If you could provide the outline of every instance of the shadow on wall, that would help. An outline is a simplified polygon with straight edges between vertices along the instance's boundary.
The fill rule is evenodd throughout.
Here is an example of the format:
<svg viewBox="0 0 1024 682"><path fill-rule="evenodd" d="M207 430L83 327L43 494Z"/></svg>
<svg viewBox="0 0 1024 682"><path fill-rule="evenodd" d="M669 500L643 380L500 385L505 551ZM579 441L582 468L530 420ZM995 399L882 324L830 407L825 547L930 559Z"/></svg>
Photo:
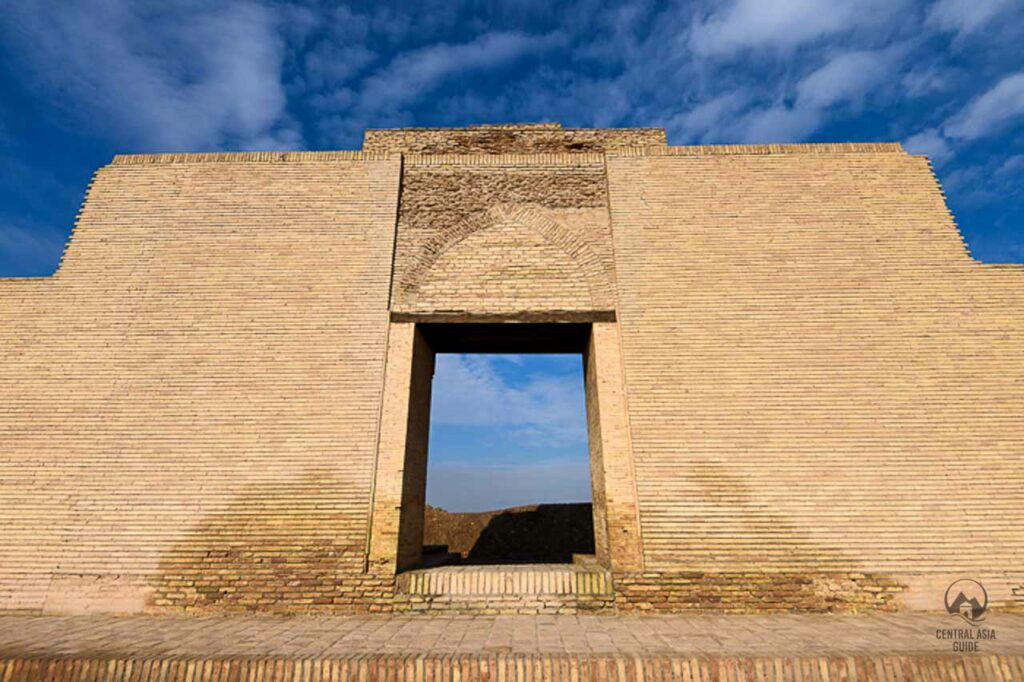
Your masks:
<svg viewBox="0 0 1024 682"><path fill-rule="evenodd" d="M349 481L320 472L296 478L283 478L245 487L228 506L206 515L161 559L159 574L153 577L151 609L295 611L322 610L366 610L372 604L387 603L391 583L362 573L365 526L365 516L352 513L353 486Z"/></svg>
<svg viewBox="0 0 1024 682"><path fill-rule="evenodd" d="M751 612L769 611L820 612L899 609L898 596L906 586L889 573L865 571L864 559L845 547L845 537L832 531L816 509L800 518L801 508L787 509L784 496L793 491L769 489L759 497L750 482L760 473L743 475L742 470L717 459L692 457L674 478L681 485L672 493L690 506L676 518L673 541L648 552L646 573L616 576L616 589L621 604L636 608L674 611ZM804 486L820 486L820 481L807 475ZM721 550L723 537L730 543Z"/></svg>
<svg viewBox="0 0 1024 682"><path fill-rule="evenodd" d="M548 504L518 507L498 511L475 513L455 513L432 507L427 507L425 523L424 540L425 545L446 546L450 552L460 555L462 560L453 557L457 563L468 564L571 563L573 554L593 554L595 550L592 507L590 503Z"/></svg>

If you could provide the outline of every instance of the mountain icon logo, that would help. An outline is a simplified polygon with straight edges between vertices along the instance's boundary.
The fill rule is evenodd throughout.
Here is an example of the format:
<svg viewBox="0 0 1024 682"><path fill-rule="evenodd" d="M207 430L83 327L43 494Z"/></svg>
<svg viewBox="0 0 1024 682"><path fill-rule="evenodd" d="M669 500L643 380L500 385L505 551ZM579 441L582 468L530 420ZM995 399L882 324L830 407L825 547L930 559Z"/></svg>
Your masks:
<svg viewBox="0 0 1024 682"><path fill-rule="evenodd" d="M950 585L945 594L945 606L950 615L959 615L972 625L983 621L988 605L988 597L985 589L980 582L970 579L960 579Z"/></svg>

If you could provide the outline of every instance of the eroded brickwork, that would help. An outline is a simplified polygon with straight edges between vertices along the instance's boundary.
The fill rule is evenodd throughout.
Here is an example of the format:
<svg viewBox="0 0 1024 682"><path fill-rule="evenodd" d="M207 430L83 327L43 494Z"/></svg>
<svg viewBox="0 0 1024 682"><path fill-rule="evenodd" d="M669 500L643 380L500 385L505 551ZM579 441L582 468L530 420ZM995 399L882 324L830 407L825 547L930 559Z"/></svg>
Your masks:
<svg viewBox="0 0 1024 682"><path fill-rule="evenodd" d="M600 567L592 566L539 564L502 566L454 566L406 572L398 576L396 583L395 610L399 612L434 612L472 614L567 614L608 612L614 609L615 603L610 574Z"/></svg>
<svg viewBox="0 0 1024 682"><path fill-rule="evenodd" d="M407 312L498 315L531 312L611 310L614 306L614 280L603 156L590 154L574 155L563 154L547 156L455 157L411 157L405 163L395 259L393 310Z"/></svg>
<svg viewBox="0 0 1024 682"><path fill-rule="evenodd" d="M398 152L406 154L533 154L603 152L609 149L628 147L666 146L665 130L652 128L618 129L562 129L558 123L525 125L488 125L465 128L403 129L369 129L364 134L363 151L380 152Z"/></svg>
<svg viewBox="0 0 1024 682"><path fill-rule="evenodd" d="M898 610L905 585L891 576L851 573L829 573L808 571L794 573L744 572L703 573L699 572L650 572L619 574L615 576L616 602L619 610L626 612L721 612L726 613L805 612L891 611Z"/></svg>

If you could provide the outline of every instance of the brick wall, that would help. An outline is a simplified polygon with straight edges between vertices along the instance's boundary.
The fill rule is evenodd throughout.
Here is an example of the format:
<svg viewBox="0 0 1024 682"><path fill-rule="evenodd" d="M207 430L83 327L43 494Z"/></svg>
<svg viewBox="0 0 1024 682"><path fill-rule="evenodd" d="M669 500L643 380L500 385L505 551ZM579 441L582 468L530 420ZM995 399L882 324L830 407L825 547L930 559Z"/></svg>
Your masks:
<svg viewBox="0 0 1024 682"><path fill-rule="evenodd" d="M558 123L533 125L488 125L463 128L367 129L364 135L363 150L377 152L399 152L409 154L523 154L602 152L611 148L657 146L666 146L665 130L654 128L613 129L562 129Z"/></svg>
<svg viewBox="0 0 1024 682"><path fill-rule="evenodd" d="M608 155L610 198L618 280L619 313L647 575L618 581L627 596L642 582L653 592L681 594L676 604L720 598L724 584L734 598L756 607L774 593L825 594L837 583L840 607L871 604L866 595L899 591L903 606L941 609L943 592L952 579L966 574L984 581L994 602L1007 602L1024 564L1024 315L1024 267L982 265L968 255L925 158L903 154L897 146L682 148L644 155ZM804 591L787 586L795 575L811 583Z"/></svg>
<svg viewBox="0 0 1024 682"><path fill-rule="evenodd" d="M402 313L511 314L527 311L570 311L611 310L614 306L614 281L603 156L595 154L558 155L450 156L412 156L405 159L396 251L392 309Z"/></svg>
<svg viewBox="0 0 1024 682"><path fill-rule="evenodd" d="M984 265L970 259L927 162L892 145L786 145L665 148L651 131L568 131L514 127L461 131L370 131L365 152L123 156L97 174L64 264L53 278L0 281L0 517L8 530L0 547L0 610L260 609L391 609L402 494L400 478L381 480L404 464L416 321L469 318L592 320L604 345L588 378L592 429L599 430L598 475L618 608L720 610L941 608L942 593L954 577L977 577L1000 608L1022 608L1024 541L1024 267ZM366 546L372 517L385 529Z"/></svg>
<svg viewBox="0 0 1024 682"><path fill-rule="evenodd" d="M362 574L388 318L387 301L400 162L377 155L347 154L204 155L120 158L97 173L62 267L52 279L0 280L0 521L7 529L0 547L0 609L134 611L159 606L299 610L378 601L389 586Z"/></svg>

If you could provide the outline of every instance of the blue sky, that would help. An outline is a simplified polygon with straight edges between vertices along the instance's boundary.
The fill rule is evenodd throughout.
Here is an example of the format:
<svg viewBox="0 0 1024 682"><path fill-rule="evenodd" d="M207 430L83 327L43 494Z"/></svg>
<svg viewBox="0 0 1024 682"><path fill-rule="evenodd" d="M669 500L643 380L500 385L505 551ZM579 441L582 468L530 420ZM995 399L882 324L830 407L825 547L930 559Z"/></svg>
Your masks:
<svg viewBox="0 0 1024 682"><path fill-rule="evenodd" d="M366 126L463 125L468 123L555 120L571 126L664 126L672 143L897 140L932 156L974 255L988 262L1024 262L1024 49L1024 4L1019 0L734 0L671 3L507 0L503 3L442 1L350 4L125 0L3 0L0 26L0 275L46 275L54 270L91 173L118 152L357 148Z"/></svg>
<svg viewBox="0 0 1024 682"><path fill-rule="evenodd" d="M478 2L437 1L351 4L124 0L0 0L0 276L48 275L54 270L92 172L121 152L358 148L364 127L461 125L486 122L559 121L568 126L665 126L671 144L810 141L902 141L912 152L930 154L974 256L987 262L1024 262L1024 2L1017 0L748 0L598 3L589 0ZM538 413L492 424L497 435L547 434L550 441L544 453L520 438L523 459L533 461L538 487L581 453L571 420L554 424L546 414L571 372L557 361L529 358L522 364L494 357L443 361L439 369L475 389L513 397ZM513 454L485 444L450 406L439 405L438 460L465 458L474 437L491 458ZM558 495L576 495L568 484Z"/></svg>
<svg viewBox="0 0 1024 682"><path fill-rule="evenodd" d="M591 495L584 391L581 355L467 355L441 354L437 356L432 395L427 491L428 503L454 511L482 511L534 503L590 501Z"/></svg>

